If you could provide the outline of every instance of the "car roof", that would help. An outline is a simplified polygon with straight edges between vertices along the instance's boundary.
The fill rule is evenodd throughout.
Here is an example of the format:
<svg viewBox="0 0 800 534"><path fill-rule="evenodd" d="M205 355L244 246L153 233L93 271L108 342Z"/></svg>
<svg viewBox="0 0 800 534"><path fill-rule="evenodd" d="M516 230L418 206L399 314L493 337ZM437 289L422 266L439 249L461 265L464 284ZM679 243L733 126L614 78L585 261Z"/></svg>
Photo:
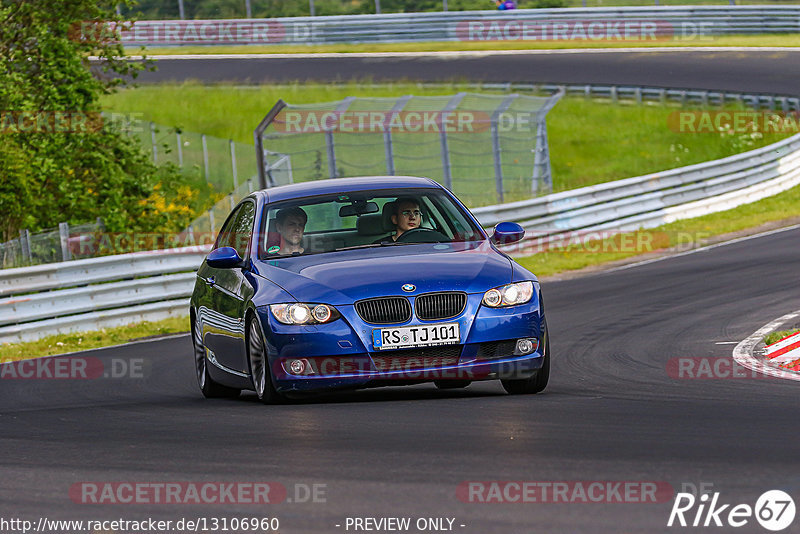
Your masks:
<svg viewBox="0 0 800 534"><path fill-rule="evenodd" d="M367 177L326 179L272 187L258 192L259 195L264 197L264 202L274 202L310 196L338 193L345 193L365 190L403 188L414 188L427 187L442 188L439 184L429 178L405 176L369 176Z"/></svg>

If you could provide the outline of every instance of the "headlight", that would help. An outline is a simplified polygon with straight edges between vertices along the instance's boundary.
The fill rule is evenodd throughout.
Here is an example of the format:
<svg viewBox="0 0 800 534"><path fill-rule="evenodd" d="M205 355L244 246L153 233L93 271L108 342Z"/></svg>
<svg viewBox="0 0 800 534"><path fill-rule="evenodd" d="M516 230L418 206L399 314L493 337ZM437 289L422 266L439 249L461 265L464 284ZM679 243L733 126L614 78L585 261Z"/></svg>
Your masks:
<svg viewBox="0 0 800 534"><path fill-rule="evenodd" d="M533 293L533 284L530 280L524 282L514 283L491 289L484 294L483 300L483 304L493 308L523 304L531 300Z"/></svg>
<svg viewBox="0 0 800 534"><path fill-rule="evenodd" d="M330 322L338 318L339 314L334 307L323 304L286 303L284 304L274 304L269 306L272 315L280 322L284 324L293 324L297 325L308 324L317 324Z"/></svg>

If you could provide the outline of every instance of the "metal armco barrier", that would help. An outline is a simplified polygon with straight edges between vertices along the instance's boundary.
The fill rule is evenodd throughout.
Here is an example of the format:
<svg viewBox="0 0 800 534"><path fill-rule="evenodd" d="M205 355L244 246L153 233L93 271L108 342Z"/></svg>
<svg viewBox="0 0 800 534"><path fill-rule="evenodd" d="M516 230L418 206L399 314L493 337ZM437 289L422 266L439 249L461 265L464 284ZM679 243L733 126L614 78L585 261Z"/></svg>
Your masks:
<svg viewBox="0 0 800 534"><path fill-rule="evenodd" d="M526 201L476 208L472 210L483 226L488 228L503 220L517 221L525 227L528 237L546 243L550 237L555 241L566 232L603 230L626 231L654 227L681 219L695 217L729 209L765 198L800 184L800 133L775 144L718 160L554 194ZM507 248L509 252L526 249L524 242Z"/></svg>
<svg viewBox="0 0 800 534"><path fill-rule="evenodd" d="M523 9L506 12L496 10L260 19L190 20L174 21L136 21L133 27L122 32L122 40L127 45L135 46L288 44L371 43L449 41L599 40L642 40L697 39L717 35L769 33L794 33L800 30L800 6L651 6L647 7L609 7L587 8Z"/></svg>
<svg viewBox="0 0 800 534"><path fill-rule="evenodd" d="M150 251L4 270L0 272L0 299L0 343L27 341L55 334L98 329L147 320L156 320L187 314L188 300L194 285L195 272L209 250L209 245L162 251Z"/></svg>

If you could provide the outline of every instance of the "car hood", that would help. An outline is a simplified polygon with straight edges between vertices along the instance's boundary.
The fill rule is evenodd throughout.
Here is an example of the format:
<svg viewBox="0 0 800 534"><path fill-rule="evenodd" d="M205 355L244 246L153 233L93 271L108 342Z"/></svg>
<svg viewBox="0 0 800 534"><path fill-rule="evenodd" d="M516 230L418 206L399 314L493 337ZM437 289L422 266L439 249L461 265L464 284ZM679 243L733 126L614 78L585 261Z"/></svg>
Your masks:
<svg viewBox="0 0 800 534"><path fill-rule="evenodd" d="M512 265L509 259L495 250L486 242L447 244L422 244L362 249L255 262L254 267L259 274L280 286L301 302L320 302L336 305L349 304L364 298L393 295L414 295L435 291L464 291L468 293L477 293L512 281ZM417 286L412 292L404 292L402 286L406 284ZM256 302L261 305L268 303Z"/></svg>

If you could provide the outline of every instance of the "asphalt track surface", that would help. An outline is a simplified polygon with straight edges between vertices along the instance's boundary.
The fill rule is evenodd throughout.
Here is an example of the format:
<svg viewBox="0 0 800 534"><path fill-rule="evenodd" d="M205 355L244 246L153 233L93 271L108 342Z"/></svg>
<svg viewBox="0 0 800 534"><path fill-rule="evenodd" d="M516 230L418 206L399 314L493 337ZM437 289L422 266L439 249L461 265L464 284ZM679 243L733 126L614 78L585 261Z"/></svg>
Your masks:
<svg viewBox="0 0 800 534"><path fill-rule="evenodd" d="M249 393L236 400L204 400L196 389L189 336L91 352L110 370L112 359L143 362L142 378L80 380L3 380L0 389L0 470L0 517L110 519L252 516L279 517L282 532L344 532L345 517L452 517L459 532L488 533L562 532L579 533L665 532L672 500L653 504L524 503L482 504L459 501L455 492L463 481L660 481L679 491L683 483L712 484L724 503L754 503L761 492L778 488L800 498L800 460L796 422L797 383L766 378L678 379L666 372L669 360L678 357L731 357L732 345L769 321L797 308L800 228L712 249L604 274L543 284L552 336L553 364L551 386L540 396L507 396L496 382L475 383L463 391L442 392L429 385L340 393L300 404L263 406ZM325 484L325 502L254 505L94 505L73 503L67 493L73 484L84 481L168 482L183 481L275 481L287 486L291 499L296 484ZM752 521L739 532L765 532Z"/></svg>
<svg viewBox="0 0 800 534"><path fill-rule="evenodd" d="M368 77L377 82L402 79L429 82L444 81L566 83L589 83L717 90L794 95L800 94L800 51L692 50L672 50L654 51L619 51L607 50L577 53L560 51L522 53L415 55L344 55L320 58L306 56L270 58L162 59L157 61L158 71L141 73L139 79L142 83L155 82L197 80L209 83L225 82L246 83L273 83L293 81L343 81Z"/></svg>
<svg viewBox="0 0 800 534"><path fill-rule="evenodd" d="M507 396L496 382L477 383L462 391L442 392L429 385L341 393L298 404L264 407L249 393L236 400L205 400L196 389L189 336L94 351L81 355L101 364L106 371L137 365L133 376L79 380L0 378L0 519L179 519L183 517L278 517L285 533L344 532L346 517L454 517L454 530L469 533L613 533L698 531L665 527L673 499L655 503L469 503L457 499L456 488L465 481L659 481L679 492L684 484L711 484L723 503L754 503L765 490L782 489L800 499L800 441L796 427L797 383L765 378L680 379L667 372L674 357L730 358L733 345L773 319L797 309L800 230L795 229L619 271L544 284L552 342L553 364L550 388L537 396ZM633 58L621 72L605 72L602 64L584 72L563 68L564 77L539 75L535 68L515 74L520 80L634 83L795 93L798 54L756 55L729 56L716 75L682 55L665 67L647 67L656 57ZM96 505L75 503L68 494L74 483L89 482L278 482L287 487L292 502L259 505L136 504ZM295 502L295 484L325 484L324 502ZM223 64L210 75L229 80L242 66ZM304 67L323 77L342 66L311 63ZM430 73L448 74L440 63L424 63ZM736 532L765 532L752 520ZM513 79L508 70L498 67L491 76ZM622 62L621 57L596 55L601 61ZM161 69L162 75L177 77L178 70ZM272 68L251 67L265 77ZM787 532L797 532L800 519Z"/></svg>

